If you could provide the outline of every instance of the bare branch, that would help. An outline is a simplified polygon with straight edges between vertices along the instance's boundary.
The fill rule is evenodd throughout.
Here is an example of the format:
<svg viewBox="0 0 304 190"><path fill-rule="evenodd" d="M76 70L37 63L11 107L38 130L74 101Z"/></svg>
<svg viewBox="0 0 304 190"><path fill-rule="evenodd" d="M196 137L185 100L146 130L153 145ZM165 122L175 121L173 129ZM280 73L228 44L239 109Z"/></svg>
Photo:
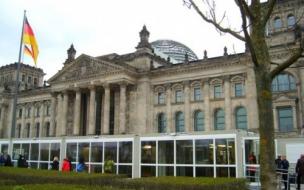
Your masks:
<svg viewBox="0 0 304 190"><path fill-rule="evenodd" d="M244 6L243 2L247 6L246 2L245 2L242 0L236 0L238 3L241 14L242 20L242 26L246 41L248 48L250 49L252 60L255 66L257 67L259 66L258 63L253 44L248 31L247 28L248 28L247 24L247 20Z"/></svg>
<svg viewBox="0 0 304 190"><path fill-rule="evenodd" d="M270 72L271 79L272 78L273 78L285 69L297 61L301 56L302 58L302 50L303 52L302 48L297 48L299 49L296 49L294 53L293 53L291 57L289 57L285 62L278 64L280 63L276 63L272 62L272 64L277 64L278 66Z"/></svg>
<svg viewBox="0 0 304 190"><path fill-rule="evenodd" d="M271 15L277 0L268 0L267 6L268 8L266 9L266 13L263 19L262 18L263 25L267 25L266 24L269 19Z"/></svg>
<svg viewBox="0 0 304 190"><path fill-rule="evenodd" d="M201 16L204 21L208 23L213 25L215 28L224 33L228 33L238 39L242 41L245 41L245 38L239 34L235 31L231 30L230 28L226 28L222 27L219 23L216 22L216 19L213 18L213 19L208 18L198 7L193 1L194 0L189 0L190 4L191 3L189 7L193 6L193 7L197 13ZM184 0L184 4L188 4L185 1L187 0ZM215 17L214 15L213 17Z"/></svg>
<svg viewBox="0 0 304 190"><path fill-rule="evenodd" d="M253 15L251 10L250 9L248 5L245 1L246 0L240 0L240 2L242 5L244 9L246 15L252 22L255 18L254 15ZM240 6L238 2L237 4L239 6Z"/></svg>

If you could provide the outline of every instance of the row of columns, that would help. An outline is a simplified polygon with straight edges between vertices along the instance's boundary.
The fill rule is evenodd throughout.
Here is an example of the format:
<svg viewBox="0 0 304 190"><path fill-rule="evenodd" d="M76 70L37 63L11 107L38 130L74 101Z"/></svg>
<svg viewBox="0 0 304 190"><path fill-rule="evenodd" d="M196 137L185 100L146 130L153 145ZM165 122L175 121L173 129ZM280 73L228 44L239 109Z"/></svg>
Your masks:
<svg viewBox="0 0 304 190"><path fill-rule="evenodd" d="M55 127L55 123L57 123L56 128L56 136L65 136L67 131L67 120L69 96L68 95L69 91L65 90L67 91L63 91L63 97L61 93L57 93L57 99L55 95L52 98L51 126L52 133L54 133ZM89 109L87 135L95 135L96 117L96 90L97 86L89 86L90 93L89 104L88 111ZM105 83L102 87L104 88L103 115L101 116L103 119L102 128L103 134L109 134L110 120L110 85ZM74 89L76 95L74 104L73 131L73 135L77 136L80 135L81 121L81 89L79 88ZM125 133L126 127L126 91L127 83L120 83L120 96L119 125L120 133ZM57 102L57 117L56 114L56 100Z"/></svg>

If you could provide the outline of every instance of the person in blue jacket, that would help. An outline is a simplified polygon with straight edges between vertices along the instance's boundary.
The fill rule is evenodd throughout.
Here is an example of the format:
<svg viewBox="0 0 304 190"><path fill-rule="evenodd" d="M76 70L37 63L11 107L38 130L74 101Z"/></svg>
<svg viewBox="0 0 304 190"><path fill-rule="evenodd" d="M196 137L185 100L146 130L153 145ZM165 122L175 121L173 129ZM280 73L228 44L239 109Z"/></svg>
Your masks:
<svg viewBox="0 0 304 190"><path fill-rule="evenodd" d="M79 163L77 164L76 171L78 172L82 172L86 171L86 166L83 158L81 158L83 157L79 158Z"/></svg>

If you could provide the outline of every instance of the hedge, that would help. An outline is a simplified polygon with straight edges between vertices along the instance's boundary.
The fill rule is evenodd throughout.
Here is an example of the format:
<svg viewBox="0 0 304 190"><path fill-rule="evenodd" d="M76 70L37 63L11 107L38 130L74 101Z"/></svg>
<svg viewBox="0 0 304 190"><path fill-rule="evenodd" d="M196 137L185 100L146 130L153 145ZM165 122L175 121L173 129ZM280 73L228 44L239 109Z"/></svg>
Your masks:
<svg viewBox="0 0 304 190"><path fill-rule="evenodd" d="M233 178L203 178L199 177L195 178L191 177L174 177L170 176L162 177L151 177L135 179L125 178L124 176L104 174L93 174L70 172L66 173L64 172L43 170L20 168L12 168L0 167L0 179L5 180L7 184L11 180L15 184L19 185L34 184L68 184L84 186L96 187L107 186L124 189L145 190L202 190L247 190L248 187L245 179Z"/></svg>

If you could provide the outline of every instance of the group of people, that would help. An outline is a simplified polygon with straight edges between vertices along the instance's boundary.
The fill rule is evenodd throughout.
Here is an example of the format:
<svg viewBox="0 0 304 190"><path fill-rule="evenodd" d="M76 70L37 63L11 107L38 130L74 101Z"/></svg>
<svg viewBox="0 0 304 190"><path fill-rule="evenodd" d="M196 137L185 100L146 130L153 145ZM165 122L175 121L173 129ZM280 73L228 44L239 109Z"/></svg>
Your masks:
<svg viewBox="0 0 304 190"><path fill-rule="evenodd" d="M64 172L68 172L73 171L73 169L71 161L69 158L65 158L63 161L61 169ZM76 167L76 171L79 172L83 172L87 170L87 166L86 166L83 158L81 157L80 156L79 161ZM51 164L51 169L54 170L59 170L59 163L58 158L59 157L55 156L52 163Z"/></svg>
<svg viewBox="0 0 304 190"><path fill-rule="evenodd" d="M283 183L284 181L285 190L287 190L289 189L288 184L288 175L289 163L285 155L281 156L279 155L275 161L277 173L282 175ZM300 158L297 161L295 171L297 175L296 179L297 185L297 190L300 190L301 182L304 175L304 154L302 154Z"/></svg>

